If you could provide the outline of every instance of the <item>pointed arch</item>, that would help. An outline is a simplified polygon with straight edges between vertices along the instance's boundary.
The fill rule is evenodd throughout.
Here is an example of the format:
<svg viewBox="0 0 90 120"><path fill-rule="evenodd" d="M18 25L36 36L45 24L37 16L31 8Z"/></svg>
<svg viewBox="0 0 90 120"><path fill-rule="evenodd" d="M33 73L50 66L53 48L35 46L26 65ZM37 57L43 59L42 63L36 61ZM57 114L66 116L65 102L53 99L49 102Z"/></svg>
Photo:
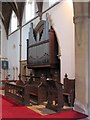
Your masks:
<svg viewBox="0 0 90 120"><path fill-rule="evenodd" d="M18 21L17 17L14 11L12 9L11 19L10 20L10 24L9 29L10 27L9 31L10 29L10 33L16 30L17 29Z"/></svg>
<svg viewBox="0 0 90 120"><path fill-rule="evenodd" d="M29 1L31 0L26 0L25 9L25 22L27 22L33 18L35 17L35 1L33 0Z"/></svg>

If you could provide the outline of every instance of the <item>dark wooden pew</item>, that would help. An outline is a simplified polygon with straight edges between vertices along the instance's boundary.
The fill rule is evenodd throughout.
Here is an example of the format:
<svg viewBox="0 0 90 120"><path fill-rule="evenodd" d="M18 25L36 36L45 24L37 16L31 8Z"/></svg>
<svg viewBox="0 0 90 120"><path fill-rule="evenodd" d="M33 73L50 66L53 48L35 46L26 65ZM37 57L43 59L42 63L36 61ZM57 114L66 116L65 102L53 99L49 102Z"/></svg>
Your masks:
<svg viewBox="0 0 90 120"><path fill-rule="evenodd" d="M66 103L67 101L70 106L74 106L75 92L75 79L69 79L67 74L65 74L64 83L64 88L63 92L64 100Z"/></svg>
<svg viewBox="0 0 90 120"><path fill-rule="evenodd" d="M30 81L29 81L24 84L22 80L17 80L16 82L10 81L12 82L5 82L5 95L12 98L21 103L24 105L26 105L30 103L36 104L40 104L47 99L47 96L46 87L44 83L43 84L44 80L43 82L42 78L35 76L31 76L30 79Z"/></svg>
<svg viewBox="0 0 90 120"><path fill-rule="evenodd" d="M66 103L70 106L74 106L75 92L75 79L69 79L67 75L67 73L66 75L65 73L64 84L59 83L53 79L52 78L47 80L47 85L48 95L48 99L47 97L48 102L46 106L47 108L57 111L65 110L63 109L64 103L68 102ZM52 103L55 102L54 104Z"/></svg>
<svg viewBox="0 0 90 120"><path fill-rule="evenodd" d="M30 102L37 104L40 104L46 100L47 100L47 96L46 87L44 83L44 79L43 81L42 78L37 76L31 76L29 83L29 92L30 98Z"/></svg>
<svg viewBox="0 0 90 120"><path fill-rule="evenodd" d="M29 92L28 89L29 91L29 86L27 85L22 86L18 85L15 84L17 83L13 84L15 83L6 82L5 85L5 95L10 98L11 98L20 103L23 105L27 105L31 102L28 101L30 100L29 96Z"/></svg>
<svg viewBox="0 0 90 120"><path fill-rule="evenodd" d="M0 83L4 91L5 87L5 83L7 82L10 83L14 82L12 83L16 83L17 80L11 80L5 79L7 80L0 80Z"/></svg>
<svg viewBox="0 0 90 120"><path fill-rule="evenodd" d="M63 91L62 86L64 86L60 83L59 83L51 78L50 78L48 79L47 80L47 84L48 96L47 100L48 100L46 107L47 108L51 109L58 112L61 111L64 105L63 96Z"/></svg>

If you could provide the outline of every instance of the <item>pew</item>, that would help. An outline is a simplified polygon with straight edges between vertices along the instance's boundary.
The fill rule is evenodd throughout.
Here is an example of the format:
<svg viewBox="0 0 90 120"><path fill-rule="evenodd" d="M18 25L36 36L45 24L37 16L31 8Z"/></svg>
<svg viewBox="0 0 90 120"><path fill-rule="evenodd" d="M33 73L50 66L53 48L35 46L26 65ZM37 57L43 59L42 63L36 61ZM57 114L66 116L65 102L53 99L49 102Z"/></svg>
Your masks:
<svg viewBox="0 0 90 120"><path fill-rule="evenodd" d="M16 85L16 83L8 82L6 82L5 85L5 96L6 96L13 99L18 102L22 104L23 105L27 105L31 102L28 100L30 100L29 96L29 92L28 89L29 91L29 86L27 85L22 86L20 85Z"/></svg>
<svg viewBox="0 0 90 120"><path fill-rule="evenodd" d="M42 102L47 100L48 102L46 106L47 108L54 109L56 111L60 111L64 104L64 102L66 102L71 106L75 105L74 104L75 94L75 79L69 79L67 75L68 74L65 74L64 83L64 84L59 83L56 81L52 79L46 80L46 83L45 80L46 79L42 74L42 77L41 78L36 76L32 76L30 79L29 83L28 83L21 85L20 84L22 82L18 81L12 80L8 82L5 82L5 95L12 98L21 103L24 105L26 105L30 103L31 102L37 104L43 103ZM55 101L55 104L53 108L53 105L53 101ZM48 92L48 97L47 95ZM17 84L18 82L19 84Z"/></svg>
<svg viewBox="0 0 90 120"><path fill-rule="evenodd" d="M63 92L64 101L68 103L70 106L74 106L75 92L75 79L69 79L67 74L65 74L65 78L63 79L64 85L63 83L64 87Z"/></svg>
<svg viewBox="0 0 90 120"><path fill-rule="evenodd" d="M51 78L47 78L47 88L48 92L47 103L46 108L48 108L58 112L61 111L64 105L63 96L63 91L62 86L64 86L60 83L59 83L53 79Z"/></svg>
<svg viewBox="0 0 90 120"><path fill-rule="evenodd" d="M30 79L29 81L25 83L20 79L14 82L15 81L10 80L10 82L6 81L5 84L5 95L11 98L12 98L17 101L24 105L28 105L30 103L36 104L40 104L45 101L47 100L47 95L45 82L44 82L46 78L43 76L43 75L42 73L41 77L35 76L30 75Z"/></svg>
<svg viewBox="0 0 90 120"><path fill-rule="evenodd" d="M57 111L61 111L65 109L63 109L64 103L66 103L67 102L69 106L72 106L70 107L74 106L75 92L75 79L69 79L67 74L65 74L65 78L62 80L64 80L64 84L59 83L53 79L51 78L47 79L47 85L48 95L47 99L48 101L46 107L53 110Z"/></svg>
<svg viewBox="0 0 90 120"><path fill-rule="evenodd" d="M45 77L31 76L30 77L29 86L29 90L30 102L34 104L40 104L45 101L46 101L47 97L46 86L43 79Z"/></svg>
<svg viewBox="0 0 90 120"><path fill-rule="evenodd" d="M5 89L5 86L6 82L12 83L16 83L17 80L11 80L5 79L7 80L0 80L1 87L4 89Z"/></svg>

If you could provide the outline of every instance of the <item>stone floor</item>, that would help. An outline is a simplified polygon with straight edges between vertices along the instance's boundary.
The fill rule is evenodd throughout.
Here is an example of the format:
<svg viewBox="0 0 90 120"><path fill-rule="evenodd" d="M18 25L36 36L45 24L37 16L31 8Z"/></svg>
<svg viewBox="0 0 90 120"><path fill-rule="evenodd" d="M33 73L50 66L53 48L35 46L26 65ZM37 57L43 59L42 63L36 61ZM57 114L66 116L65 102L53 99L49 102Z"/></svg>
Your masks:
<svg viewBox="0 0 90 120"><path fill-rule="evenodd" d="M36 112L42 114L40 115L44 115L56 113L55 111L51 110L46 108L44 104L40 104L42 105L38 105L26 106L29 108L35 111Z"/></svg>
<svg viewBox="0 0 90 120"><path fill-rule="evenodd" d="M39 114L44 115L56 113L56 112L52 110L45 107L47 103L46 101L45 103L44 103L40 105L34 105L26 106L29 108L35 111L36 112L41 113ZM63 109L64 110L71 110L72 108L68 106L64 106Z"/></svg>

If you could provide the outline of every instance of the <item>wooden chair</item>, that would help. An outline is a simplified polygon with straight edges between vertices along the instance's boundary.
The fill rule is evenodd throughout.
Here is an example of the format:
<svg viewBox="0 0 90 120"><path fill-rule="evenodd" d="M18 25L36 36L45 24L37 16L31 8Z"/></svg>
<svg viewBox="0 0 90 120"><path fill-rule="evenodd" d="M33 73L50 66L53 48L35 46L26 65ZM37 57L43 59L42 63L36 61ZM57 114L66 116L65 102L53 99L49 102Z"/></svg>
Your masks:
<svg viewBox="0 0 90 120"><path fill-rule="evenodd" d="M63 92L64 100L66 103L67 101L70 106L74 106L75 92L75 79L69 79L67 74L65 74L64 83L64 88Z"/></svg>

